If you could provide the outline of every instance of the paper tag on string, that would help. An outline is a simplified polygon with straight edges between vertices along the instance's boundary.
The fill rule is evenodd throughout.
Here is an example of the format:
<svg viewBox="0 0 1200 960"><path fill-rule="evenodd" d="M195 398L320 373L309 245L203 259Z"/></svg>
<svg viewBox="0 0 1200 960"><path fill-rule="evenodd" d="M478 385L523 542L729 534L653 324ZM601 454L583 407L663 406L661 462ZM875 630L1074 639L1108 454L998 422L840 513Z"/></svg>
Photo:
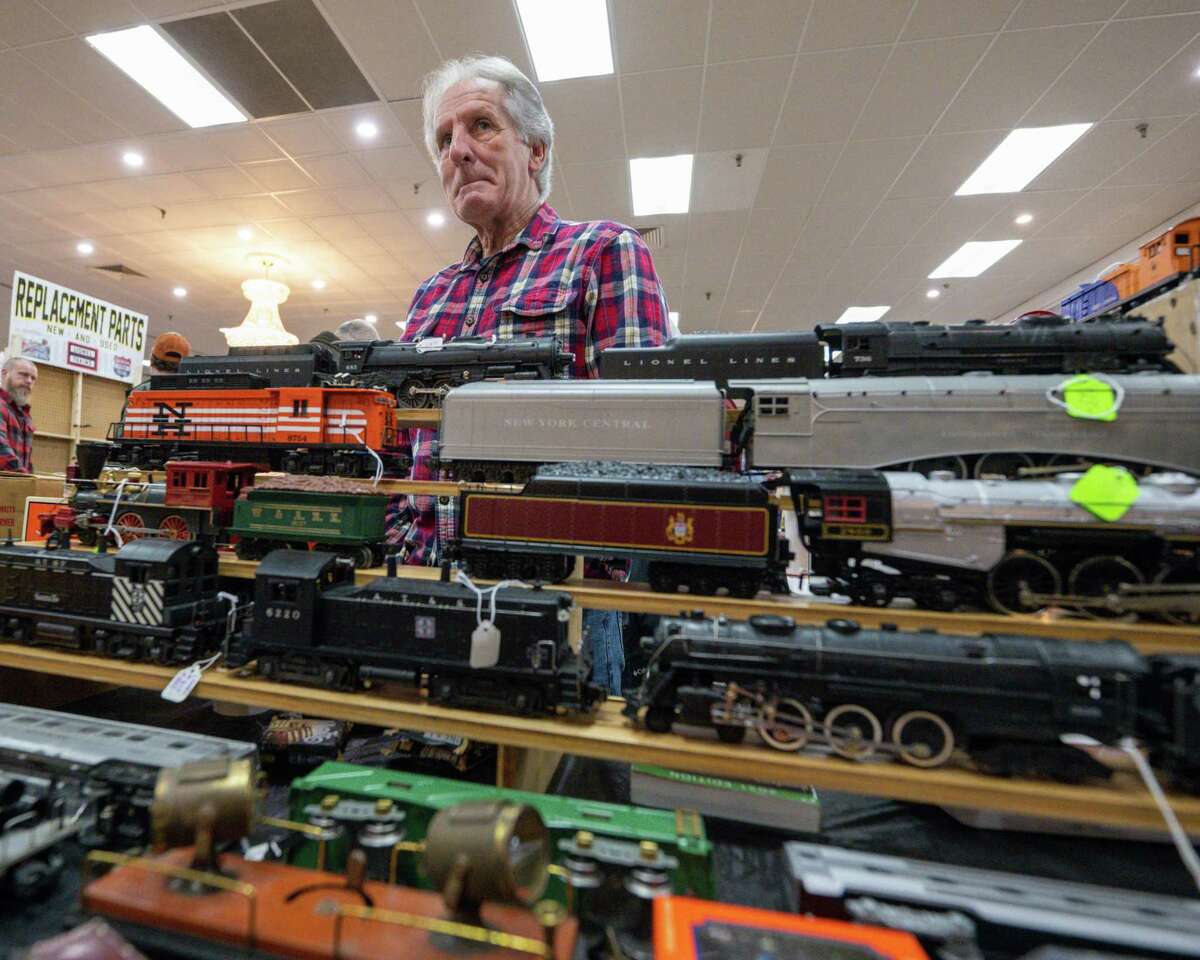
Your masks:
<svg viewBox="0 0 1200 960"><path fill-rule="evenodd" d="M486 619L481 621L473 631L471 637L470 660L470 667L474 669L494 667L499 661L501 632L491 621Z"/></svg>
<svg viewBox="0 0 1200 960"><path fill-rule="evenodd" d="M1136 479L1124 468L1098 464L1093 466L1073 484L1070 494L1070 500L1101 519L1110 522L1120 519L1136 501L1140 492Z"/></svg>
<svg viewBox="0 0 1200 960"><path fill-rule="evenodd" d="M1068 415L1077 418L1110 422L1116 420L1118 404L1115 392L1109 384L1095 377L1088 375L1079 375L1068 380L1062 387L1062 393Z"/></svg>
<svg viewBox="0 0 1200 960"><path fill-rule="evenodd" d="M198 664L192 664L177 672L160 694L162 698L171 702L180 703L187 699L202 677L202 671Z"/></svg>

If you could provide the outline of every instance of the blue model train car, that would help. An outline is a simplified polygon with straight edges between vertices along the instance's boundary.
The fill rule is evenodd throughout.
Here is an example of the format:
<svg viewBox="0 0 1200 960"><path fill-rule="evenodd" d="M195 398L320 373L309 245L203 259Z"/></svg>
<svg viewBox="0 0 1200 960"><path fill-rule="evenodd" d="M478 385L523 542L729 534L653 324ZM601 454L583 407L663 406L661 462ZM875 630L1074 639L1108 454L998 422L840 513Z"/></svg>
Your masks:
<svg viewBox="0 0 1200 960"><path fill-rule="evenodd" d="M1075 321L1080 321L1099 313L1120 301L1121 297L1114 283L1105 279L1100 279L1094 282L1080 285L1078 290L1061 300L1061 314Z"/></svg>

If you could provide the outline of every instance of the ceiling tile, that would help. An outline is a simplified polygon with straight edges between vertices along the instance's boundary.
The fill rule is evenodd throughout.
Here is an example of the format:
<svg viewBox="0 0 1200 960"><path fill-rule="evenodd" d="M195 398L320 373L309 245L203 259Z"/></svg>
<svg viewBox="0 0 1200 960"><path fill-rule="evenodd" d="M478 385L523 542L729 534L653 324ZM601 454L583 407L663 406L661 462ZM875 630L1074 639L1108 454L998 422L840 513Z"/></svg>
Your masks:
<svg viewBox="0 0 1200 960"><path fill-rule="evenodd" d="M631 157L651 157L694 152L699 118L701 71L697 66L622 76L620 80L625 124L625 140Z"/></svg>
<svg viewBox="0 0 1200 960"><path fill-rule="evenodd" d="M1100 120L1122 99L1128 95L1195 36L1200 27L1200 15L1113 22L1109 23L1022 120L1022 125L1038 125L1083 122ZM1136 49L1137 56L1129 56Z"/></svg>
<svg viewBox="0 0 1200 960"><path fill-rule="evenodd" d="M943 202L940 198L907 198L886 200L877 207L863 227L858 237L857 243L877 246L898 245L908 242L940 207Z"/></svg>
<svg viewBox="0 0 1200 960"><path fill-rule="evenodd" d="M420 96L422 78L441 61L413 3L398 3L393 0L323 0L322 5L334 27L365 74L388 100Z"/></svg>
<svg viewBox="0 0 1200 960"><path fill-rule="evenodd" d="M1089 22L1103 22L1124 5L1125 0L1024 0L1008 25L1009 30Z"/></svg>
<svg viewBox="0 0 1200 960"><path fill-rule="evenodd" d="M39 4L73 31L82 34L110 31L134 25L144 21L145 17L135 9L130 0L89 0L85 4L74 0L38 0Z"/></svg>
<svg viewBox="0 0 1200 960"><path fill-rule="evenodd" d="M797 58L791 84L786 97L775 137L775 144L791 144L839 141L848 137L887 60L889 47L876 46L845 51L802 54Z"/></svg>
<svg viewBox="0 0 1200 960"><path fill-rule="evenodd" d="M908 17L913 5L913 0L815 0L801 46L802 51L840 49L877 44L888 44L896 40Z"/></svg>
<svg viewBox="0 0 1200 960"><path fill-rule="evenodd" d="M366 173L353 157L342 154L333 154L326 156L306 158L299 163L318 184L323 187L357 186L367 184L369 179Z"/></svg>
<svg viewBox="0 0 1200 960"><path fill-rule="evenodd" d="M151 18L170 17L205 9L218 5L222 0L216 4L211 0L132 0L136 7L146 16Z"/></svg>
<svg viewBox="0 0 1200 960"><path fill-rule="evenodd" d="M1200 11L1200 0L1128 0L1117 13L1120 19L1183 13Z"/></svg>
<svg viewBox="0 0 1200 960"><path fill-rule="evenodd" d="M1158 183L1162 184L1195 179L1200 167L1200 117L1193 116L1153 143L1141 154L1105 181L1105 186Z"/></svg>
<svg viewBox="0 0 1200 960"><path fill-rule="evenodd" d="M614 44L615 64L620 73L642 72L703 63L708 22L707 5L690 0L612 0L613 20L611 26Z"/></svg>
<svg viewBox="0 0 1200 960"><path fill-rule="evenodd" d="M35 65L35 53L28 52L0 55L0 89L10 97L10 104L30 113L40 121L65 133L74 141L81 143L122 137L127 131L113 119L94 108L63 86L57 83Z"/></svg>
<svg viewBox="0 0 1200 960"><path fill-rule="evenodd" d="M629 188L627 163L620 161L598 163L564 164L564 171L572 184L576 185L572 193L576 216L582 219L610 219L628 223L633 218Z"/></svg>
<svg viewBox="0 0 1200 960"><path fill-rule="evenodd" d="M381 184L399 209L431 211L435 209L446 213L446 202L439 183L431 176L424 181L392 181ZM556 167L554 175L557 180L561 174L561 167Z"/></svg>
<svg viewBox="0 0 1200 960"><path fill-rule="evenodd" d="M331 191L332 195L346 213L371 213L391 210L395 210L395 205L388 194L380 188L373 186L341 187Z"/></svg>
<svg viewBox="0 0 1200 960"><path fill-rule="evenodd" d="M1031 190L1088 188L1100 184L1169 133L1180 121L1176 119L1169 121L1159 121L1149 128L1144 139L1130 121L1099 124L1092 128L1030 184Z"/></svg>
<svg viewBox="0 0 1200 960"><path fill-rule="evenodd" d="M854 136L859 139L925 134L930 131L991 42L988 37L959 37L896 45L863 112L854 128Z"/></svg>
<svg viewBox="0 0 1200 960"><path fill-rule="evenodd" d="M763 146L770 142L793 63L793 57L778 57L769 59L710 65L704 75L699 146L701 151Z"/></svg>
<svg viewBox="0 0 1200 960"><path fill-rule="evenodd" d="M33 108L14 101L0 100L0 130L20 131L20 143L26 150L51 150L69 146L75 143L74 139L62 131L39 119Z"/></svg>
<svg viewBox="0 0 1200 960"><path fill-rule="evenodd" d="M1089 40L1097 34L1100 26L1092 24L1002 33L995 41L956 96L937 126L937 132L943 133L1013 127Z"/></svg>
<svg viewBox="0 0 1200 960"><path fill-rule="evenodd" d="M349 215L320 217L308 221L310 226L324 239L336 244L341 241L366 237L367 233L354 217Z"/></svg>
<svg viewBox="0 0 1200 960"><path fill-rule="evenodd" d="M342 213L343 209L341 205L332 195L330 191L324 190L307 190L279 194L276 199L281 202L288 211L298 216L311 217L334 215Z"/></svg>
<svg viewBox="0 0 1200 960"><path fill-rule="evenodd" d="M531 79L535 77L527 52L514 4L509 0L416 0L436 46L443 58L458 58L483 51L508 58Z"/></svg>
<svg viewBox="0 0 1200 960"><path fill-rule="evenodd" d="M753 210L751 214L731 282L738 286L755 286L772 284L776 281L800 234L803 226L792 210Z"/></svg>
<svg viewBox="0 0 1200 960"><path fill-rule="evenodd" d="M1045 226L1035 239L1067 237L1083 237L1100 232L1113 222L1127 215L1136 213L1139 204L1153 196L1161 188L1147 185L1141 186L1105 187L1094 190L1089 194L1085 203L1078 204Z"/></svg>
<svg viewBox="0 0 1200 960"><path fill-rule="evenodd" d="M556 159L568 163L622 159L626 157L617 79L611 76L565 80L543 85L541 91L546 108L554 122Z"/></svg>
<svg viewBox="0 0 1200 960"><path fill-rule="evenodd" d="M241 168L234 166L227 166L191 172L188 176L214 196L222 198L240 196L261 192L262 188Z"/></svg>
<svg viewBox="0 0 1200 960"><path fill-rule="evenodd" d="M1006 196L985 196L950 197L941 202L935 213L924 222L920 228L910 233L909 242L920 244L927 244L951 241L963 242L968 239L976 239L977 232L994 221L998 221L999 235L986 239L1006 239L1021 235L1022 231L1012 223L1012 215L999 222L998 214L1009 206L1011 199Z"/></svg>
<svg viewBox="0 0 1200 960"><path fill-rule="evenodd" d="M972 238L983 240L1012 238L1018 236L1035 236L1046 225L1087 197L1088 190L1039 191L1029 190L1020 194L997 197L952 197L947 206L964 204L969 201L991 200L1004 203L989 221L972 234ZM1016 216L1027 213L1035 217L1030 224L1022 226L1014 223ZM952 236L963 236L963 230L957 230L950 234L929 237L930 240L939 240Z"/></svg>
<svg viewBox="0 0 1200 960"><path fill-rule="evenodd" d="M1112 112L1108 119L1125 119L1141 121L1156 117L1180 116L1196 112L1198 99L1196 69L1200 59L1200 39L1194 39L1190 43L1164 64L1160 70L1150 78Z"/></svg>
<svg viewBox="0 0 1200 960"><path fill-rule="evenodd" d="M423 141L412 139L399 119L385 104L369 104L333 111L323 111L320 116L324 124L338 143L345 149L353 151L370 151L394 147L408 147ZM356 131L357 124L365 120L375 123L377 134L369 140L364 140Z"/></svg>
<svg viewBox="0 0 1200 960"><path fill-rule="evenodd" d="M0 6L0 45L19 47L29 44L58 39L71 35L71 31L66 25L51 14L35 0L6 0Z"/></svg>
<svg viewBox="0 0 1200 960"><path fill-rule="evenodd" d="M915 40L996 32L1001 28L1020 0L917 0L917 4L908 22L900 36L900 41Z"/></svg>
<svg viewBox="0 0 1200 960"><path fill-rule="evenodd" d="M908 165L920 142L916 137L903 139L849 143L838 162L822 197L823 202L861 207L866 206L868 212L883 198Z"/></svg>
<svg viewBox="0 0 1200 960"><path fill-rule="evenodd" d="M977 132L933 135L927 138L897 183L891 188L890 197L950 196L957 190L970 174L992 151L1003 138L1005 132Z"/></svg>
<svg viewBox="0 0 1200 960"><path fill-rule="evenodd" d="M816 202L842 151L842 144L827 143L813 145L774 147L768 152L768 158L754 206L765 208L780 207L808 209Z"/></svg>
<svg viewBox="0 0 1200 960"><path fill-rule="evenodd" d="M761 148L715 153L703 153L696 156L693 169L692 212L697 213L732 210L749 210L759 190L768 151Z"/></svg>
<svg viewBox="0 0 1200 960"><path fill-rule="evenodd" d="M300 190L310 188L314 185L312 180L298 164L290 160L281 159L241 165L243 171L268 191Z"/></svg>
<svg viewBox="0 0 1200 960"><path fill-rule="evenodd" d="M212 143L232 161L240 163L280 158L282 154L256 127L247 125L206 131L206 139Z"/></svg>
<svg viewBox="0 0 1200 960"><path fill-rule="evenodd" d="M309 115L257 124L258 130L265 135L283 151L295 157L338 152L339 145L320 118L314 115Z"/></svg>
<svg viewBox="0 0 1200 960"><path fill-rule="evenodd" d="M708 47L708 60L710 64L725 61L795 54L811 5L811 0L713 0L711 26Z"/></svg>
<svg viewBox="0 0 1200 960"><path fill-rule="evenodd" d="M701 283L683 285L679 296L673 299L671 306L683 316L687 316L688 329L692 331L711 331L718 328L721 306L726 290L722 287Z"/></svg>
<svg viewBox="0 0 1200 960"><path fill-rule="evenodd" d="M748 211L728 211L716 213L695 213L691 215L686 241L686 270L684 282L694 285L702 285L709 289L715 286L723 287L727 284L738 255L749 219Z"/></svg>

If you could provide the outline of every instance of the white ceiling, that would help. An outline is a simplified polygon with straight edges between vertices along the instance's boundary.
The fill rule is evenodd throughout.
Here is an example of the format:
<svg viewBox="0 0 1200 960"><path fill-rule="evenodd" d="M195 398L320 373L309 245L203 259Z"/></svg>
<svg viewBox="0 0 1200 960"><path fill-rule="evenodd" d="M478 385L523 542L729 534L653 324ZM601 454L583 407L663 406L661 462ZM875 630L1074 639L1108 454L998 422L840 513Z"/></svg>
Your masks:
<svg viewBox="0 0 1200 960"><path fill-rule="evenodd" d="M555 206L567 218L603 217L666 228L656 263L685 330L794 329L833 319L848 305L892 304L888 318L940 321L999 316L1200 198L1200 0L609 0L617 75L540 85L558 130ZM278 275L294 288L282 311L288 327L304 338L351 316L374 311L385 334L404 314L417 282L459 256L471 233L460 225L426 226L425 214L444 207L432 165L419 144L420 77L443 59L481 50L505 55L532 72L512 0L316 0L381 99L376 105L191 132L80 39L85 33L248 4L208 0L3 0L0 4L0 283L19 268L152 314L152 330L179 328L205 351L224 347L216 328L237 321L247 308L238 284L251 273L246 254L267 250L290 259ZM1098 124L1020 195L955 198L952 192L1013 126L1081 122ZM633 219L628 191L628 157L696 152L691 215ZM927 274L964 240L1019 237L1027 241L978 280L954 280L939 300L926 299ZM117 261L148 277L111 281L85 268ZM367 116L379 123L381 135L365 149L352 127ZM129 147L145 153L146 165L133 173L119 159ZM97 246L86 259L74 251L80 238ZM247 224L256 238L243 244L235 230ZM1036 220L1014 227L1013 216L1027 210ZM319 293L308 285L315 275L329 282ZM177 284L190 290L183 302L170 295Z"/></svg>

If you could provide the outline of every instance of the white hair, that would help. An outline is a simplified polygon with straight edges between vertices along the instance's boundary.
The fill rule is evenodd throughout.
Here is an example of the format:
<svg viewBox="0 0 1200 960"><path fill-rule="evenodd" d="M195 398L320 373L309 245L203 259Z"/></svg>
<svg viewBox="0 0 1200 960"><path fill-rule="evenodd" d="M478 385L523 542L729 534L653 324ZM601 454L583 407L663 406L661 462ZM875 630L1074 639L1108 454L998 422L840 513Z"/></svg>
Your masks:
<svg viewBox="0 0 1200 960"><path fill-rule="evenodd" d="M27 363L37 369L36 363L28 358L17 355L12 355L0 354L3 358L2 366L0 366L0 372L7 373L19 363Z"/></svg>
<svg viewBox="0 0 1200 960"><path fill-rule="evenodd" d="M552 190L552 152L554 137L554 126L537 88L513 63L502 57L478 55L447 61L426 76L423 89L423 120L425 144L436 165L439 157L435 136L436 109L442 97L448 89L460 83L475 82L496 84L504 89L504 107L524 142L528 144L541 143L545 148L545 163L534 176L539 192L539 201L544 202Z"/></svg>
<svg viewBox="0 0 1200 960"><path fill-rule="evenodd" d="M355 318L343 322L335 329L334 334L338 340L379 340L378 332L375 326L362 318Z"/></svg>

